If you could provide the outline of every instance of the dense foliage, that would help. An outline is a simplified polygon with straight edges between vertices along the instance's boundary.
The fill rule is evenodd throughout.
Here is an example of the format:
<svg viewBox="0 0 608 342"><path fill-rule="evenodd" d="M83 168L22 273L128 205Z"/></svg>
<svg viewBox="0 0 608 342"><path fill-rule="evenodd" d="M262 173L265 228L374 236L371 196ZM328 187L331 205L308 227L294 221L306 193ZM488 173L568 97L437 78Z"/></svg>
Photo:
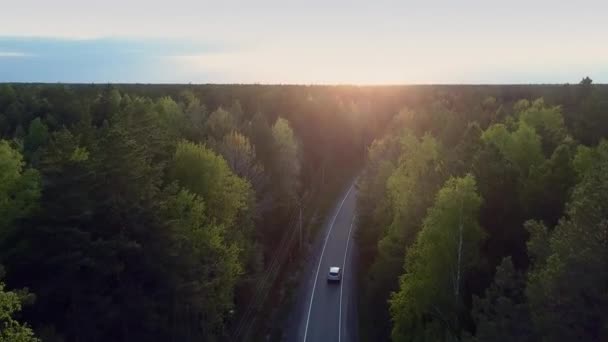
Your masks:
<svg viewBox="0 0 608 342"><path fill-rule="evenodd" d="M608 197L608 130L608 94L603 86L593 85L587 77L578 85L548 88L530 86L510 88L511 92L492 93L488 87L482 98L454 91L439 92L429 103L414 103L394 117L389 130L369 147L366 167L359 181L358 209L359 223L358 242L361 248L362 303L368 309L361 312L362 340L429 341L605 341L608 337Z"/></svg>
<svg viewBox="0 0 608 342"><path fill-rule="evenodd" d="M606 339L606 200L608 145L601 140L608 135L608 96L606 88L585 80L579 85L549 86L446 86L356 87L230 85L66 85L0 84L0 263L4 269L0 290L0 339L30 341L211 341L227 339L244 313L299 208L319 205L331 186L356 171L364 161L367 146L367 162L359 183L359 240L362 288L364 340L409 339L534 340L597 340Z"/></svg>
<svg viewBox="0 0 608 342"><path fill-rule="evenodd" d="M251 296L287 230L305 191L316 195L307 197L311 202L323 196L324 185L341 177L343 170L352 169L360 162L367 137L375 136L392 111L391 101L373 96L370 90L300 87L239 86L177 86L16 85L0 84L0 261L7 273L0 286L0 340L34 341L34 334L45 341L210 341L227 339L251 300Z"/></svg>

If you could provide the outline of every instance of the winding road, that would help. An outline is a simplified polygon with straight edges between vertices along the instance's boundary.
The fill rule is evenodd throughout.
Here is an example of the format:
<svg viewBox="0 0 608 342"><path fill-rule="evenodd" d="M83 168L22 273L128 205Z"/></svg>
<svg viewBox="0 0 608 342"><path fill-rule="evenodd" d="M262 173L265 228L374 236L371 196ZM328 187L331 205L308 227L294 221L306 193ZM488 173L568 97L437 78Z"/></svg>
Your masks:
<svg viewBox="0 0 608 342"><path fill-rule="evenodd" d="M315 342L320 341L357 341L356 280L355 274L356 270L354 260L357 252L354 241L356 196L356 189L353 183L340 198L314 245L313 254L305 268L300 288L297 293L296 299L284 338L287 341ZM342 268L342 281L338 283L327 283L327 274L330 266L337 266Z"/></svg>

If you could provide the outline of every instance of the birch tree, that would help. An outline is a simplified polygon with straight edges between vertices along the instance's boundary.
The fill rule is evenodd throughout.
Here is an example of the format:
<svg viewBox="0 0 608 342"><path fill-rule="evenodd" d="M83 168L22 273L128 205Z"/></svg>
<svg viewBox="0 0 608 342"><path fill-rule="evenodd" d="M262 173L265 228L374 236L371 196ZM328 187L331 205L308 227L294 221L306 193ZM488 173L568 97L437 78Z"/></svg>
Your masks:
<svg viewBox="0 0 608 342"><path fill-rule="evenodd" d="M408 251L405 262L405 274L401 277L400 289L390 300L392 317L394 325L392 335L394 341L454 340L458 337L463 298L462 285L467 272L476 263L478 256L478 246L483 236L478 221L478 214L482 199L477 193L475 180L470 174L462 178L450 178L439 192L433 205L429 210L416 241Z"/></svg>
<svg viewBox="0 0 608 342"><path fill-rule="evenodd" d="M234 131L224 137L217 150L224 158L234 173L238 176L248 181L254 189L256 201L254 213L256 217L261 217L262 213L266 212L272 208L272 198L270 192L268 178L262 165L257 158L255 149L250 142L249 138L238 132Z"/></svg>
<svg viewBox="0 0 608 342"><path fill-rule="evenodd" d="M278 182L280 197L286 203L290 203L297 200L300 180L300 172L301 168L300 157L299 144L289 123L286 119L278 118L272 128L272 134L274 138L275 147L277 152L277 163L276 178Z"/></svg>

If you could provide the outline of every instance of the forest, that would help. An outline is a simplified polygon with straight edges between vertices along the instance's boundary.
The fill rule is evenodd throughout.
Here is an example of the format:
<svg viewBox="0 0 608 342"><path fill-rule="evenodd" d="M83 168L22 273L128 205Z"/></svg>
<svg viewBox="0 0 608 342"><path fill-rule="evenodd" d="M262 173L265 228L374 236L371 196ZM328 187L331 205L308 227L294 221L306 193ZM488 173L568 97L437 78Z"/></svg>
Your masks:
<svg viewBox="0 0 608 342"><path fill-rule="evenodd" d="M330 197L331 184L339 183L345 172L356 169L363 160L365 148L398 108L390 94L373 89L291 86L249 86L0 84L0 263L2 267L0 293L0 341L216 341L229 339L251 301L252 293L264 276L299 207L312 207Z"/></svg>
<svg viewBox="0 0 608 342"><path fill-rule="evenodd" d="M586 78L574 85L390 86L0 84L0 341L229 341L276 251L302 206L319 208L336 197L336 184L346 183L357 174L357 232L359 283L361 341L606 341L608 332L608 140L608 88ZM314 230L305 239L313 240Z"/></svg>
<svg viewBox="0 0 608 342"><path fill-rule="evenodd" d="M608 140L608 93L606 87L593 84L587 77L578 84L551 88L538 86L522 87L516 92L487 92L481 101L471 102L456 91L448 91L428 102L402 109L394 118L389 130L369 147L366 165L359 181L358 211L359 225L357 240L362 249L360 307L361 341L607 341L608 332Z"/></svg>

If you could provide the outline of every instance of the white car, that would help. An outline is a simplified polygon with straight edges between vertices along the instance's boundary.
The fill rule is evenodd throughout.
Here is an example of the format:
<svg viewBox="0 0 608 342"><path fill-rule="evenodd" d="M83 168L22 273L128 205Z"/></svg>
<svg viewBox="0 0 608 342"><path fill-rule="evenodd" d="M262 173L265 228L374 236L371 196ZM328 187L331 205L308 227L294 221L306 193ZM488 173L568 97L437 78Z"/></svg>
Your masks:
<svg viewBox="0 0 608 342"><path fill-rule="evenodd" d="M336 281L334 282L339 282L341 279L341 269L338 267L330 267L329 270L327 281L329 282Z"/></svg>

